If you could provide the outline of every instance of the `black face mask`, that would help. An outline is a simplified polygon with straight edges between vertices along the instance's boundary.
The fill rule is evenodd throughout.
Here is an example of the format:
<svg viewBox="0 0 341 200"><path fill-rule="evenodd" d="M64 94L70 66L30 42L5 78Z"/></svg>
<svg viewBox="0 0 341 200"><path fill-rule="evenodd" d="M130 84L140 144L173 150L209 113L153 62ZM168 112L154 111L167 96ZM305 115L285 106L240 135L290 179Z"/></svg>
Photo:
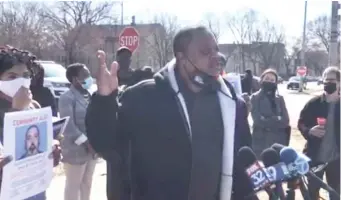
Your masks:
<svg viewBox="0 0 341 200"><path fill-rule="evenodd" d="M268 92L275 92L277 89L277 84L272 82L262 82L262 89L263 89Z"/></svg>
<svg viewBox="0 0 341 200"><path fill-rule="evenodd" d="M337 87L336 88L336 83L328 82L326 83L324 83L324 91L328 94L332 94L336 91Z"/></svg>
<svg viewBox="0 0 341 200"><path fill-rule="evenodd" d="M213 90L218 90L220 87L220 85L216 77L209 75L203 72L192 62L187 58L186 58L194 67L196 70L196 72L194 76L190 76L190 78L193 84L194 84L201 88L209 88ZM187 74L189 75L188 71L187 71L186 67L184 67Z"/></svg>

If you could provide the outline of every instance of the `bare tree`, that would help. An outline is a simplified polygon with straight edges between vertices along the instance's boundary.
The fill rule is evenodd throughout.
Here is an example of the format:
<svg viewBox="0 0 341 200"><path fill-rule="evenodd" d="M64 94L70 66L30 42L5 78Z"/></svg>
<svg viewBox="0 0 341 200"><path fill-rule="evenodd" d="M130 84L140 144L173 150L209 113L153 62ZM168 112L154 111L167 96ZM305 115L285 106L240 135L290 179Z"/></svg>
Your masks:
<svg viewBox="0 0 341 200"><path fill-rule="evenodd" d="M308 32L307 33L308 37L312 43L311 45L313 45L324 49L322 50L328 51L329 49L329 40L331 32L330 25L330 17L326 16L327 15L322 15L313 20L308 22L307 27Z"/></svg>
<svg viewBox="0 0 341 200"><path fill-rule="evenodd" d="M162 14L154 17L153 23L155 24L155 29L152 34L152 37L150 41L147 41L150 47L152 57L157 61L158 67L163 67L173 56L173 48L172 46L174 37L179 28L179 25L177 21L177 17L170 15L166 14Z"/></svg>
<svg viewBox="0 0 341 200"><path fill-rule="evenodd" d="M42 18L41 19L37 13L41 10L41 4L34 2L2 2L0 5L0 42L3 44L8 44L31 51L39 57L42 55L43 49L46 49L50 44L51 39L47 33L45 24Z"/></svg>
<svg viewBox="0 0 341 200"><path fill-rule="evenodd" d="M315 72L315 75L321 75L323 71L328 64L328 54L326 51L322 50L310 50L305 53L305 54L307 66L309 69Z"/></svg>
<svg viewBox="0 0 341 200"><path fill-rule="evenodd" d="M248 32L251 34L253 34L251 47L252 49L252 54L256 54L256 57L259 58L260 65L263 70L268 68L274 65L278 68L280 63L279 62L280 56L284 54L285 48L284 43L283 45L284 37L283 32L279 29L267 19L263 20L265 21L261 21L260 25L253 31Z"/></svg>
<svg viewBox="0 0 341 200"><path fill-rule="evenodd" d="M249 33L253 28L253 24L256 23L257 19L257 14L253 9L252 11L251 9L246 12L238 12L242 14L232 15L227 17L227 26L229 31L233 36L238 48L241 62L243 72L246 68L247 44L251 42L250 41Z"/></svg>
<svg viewBox="0 0 341 200"><path fill-rule="evenodd" d="M210 30L214 36L217 42L219 42L219 39L221 35L221 26L219 18L213 13L206 13L202 22Z"/></svg>
<svg viewBox="0 0 341 200"><path fill-rule="evenodd" d="M286 49L285 50L284 64L286 68L286 75L289 76L290 76L295 73L294 72L293 70L297 67L293 65L295 60L299 55L299 53L301 49L300 44L301 46L301 40L299 39L297 39L295 43L294 43L290 48L288 43L285 44Z"/></svg>
<svg viewBox="0 0 341 200"><path fill-rule="evenodd" d="M115 2L94 3L90 1L61 1L53 3L55 4L49 7L45 6L44 11L39 13L46 21L49 26L51 32L57 45L65 51L66 60L66 64L75 62L76 58L76 52L81 48L77 44L80 34L85 26L83 25L92 25L108 21L110 20L112 15L111 11Z"/></svg>

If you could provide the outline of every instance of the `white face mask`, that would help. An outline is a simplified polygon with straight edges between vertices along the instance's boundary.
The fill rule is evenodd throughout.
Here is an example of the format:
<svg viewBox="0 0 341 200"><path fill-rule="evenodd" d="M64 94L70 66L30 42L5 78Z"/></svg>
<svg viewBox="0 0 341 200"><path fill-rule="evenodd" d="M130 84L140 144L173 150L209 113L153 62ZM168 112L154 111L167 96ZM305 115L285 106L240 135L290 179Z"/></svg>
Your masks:
<svg viewBox="0 0 341 200"><path fill-rule="evenodd" d="M14 97L14 96L18 91L21 87L23 87L29 89L31 83L31 79L27 78L24 78L20 77L22 78L17 78L13 80L5 81L0 81L0 91L4 93L6 95L12 98Z"/></svg>

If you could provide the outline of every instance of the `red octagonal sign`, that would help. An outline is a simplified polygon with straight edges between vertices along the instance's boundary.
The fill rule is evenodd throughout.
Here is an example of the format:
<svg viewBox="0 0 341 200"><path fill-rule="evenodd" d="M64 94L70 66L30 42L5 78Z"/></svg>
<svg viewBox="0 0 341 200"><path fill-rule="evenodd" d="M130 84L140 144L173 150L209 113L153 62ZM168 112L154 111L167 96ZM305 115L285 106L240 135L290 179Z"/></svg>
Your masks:
<svg viewBox="0 0 341 200"><path fill-rule="evenodd" d="M307 73L307 67L305 66L298 66L296 71L299 76L305 76Z"/></svg>
<svg viewBox="0 0 341 200"><path fill-rule="evenodd" d="M120 32L119 38L119 42L120 46L125 46L130 49L132 53L137 49L139 45L139 41L140 39L138 31L133 27L125 27L121 33Z"/></svg>

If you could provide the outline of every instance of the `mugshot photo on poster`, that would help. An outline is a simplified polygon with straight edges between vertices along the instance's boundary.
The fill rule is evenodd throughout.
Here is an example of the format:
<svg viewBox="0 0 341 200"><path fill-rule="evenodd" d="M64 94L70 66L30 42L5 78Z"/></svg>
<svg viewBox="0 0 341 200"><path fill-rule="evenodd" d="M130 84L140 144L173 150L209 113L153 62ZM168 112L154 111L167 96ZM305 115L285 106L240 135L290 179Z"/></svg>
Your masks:
<svg viewBox="0 0 341 200"><path fill-rule="evenodd" d="M15 142L16 148L15 146L16 151L15 156L15 160L19 160L45 152L47 149L47 122L40 122L40 123L22 126L15 129Z"/></svg>

